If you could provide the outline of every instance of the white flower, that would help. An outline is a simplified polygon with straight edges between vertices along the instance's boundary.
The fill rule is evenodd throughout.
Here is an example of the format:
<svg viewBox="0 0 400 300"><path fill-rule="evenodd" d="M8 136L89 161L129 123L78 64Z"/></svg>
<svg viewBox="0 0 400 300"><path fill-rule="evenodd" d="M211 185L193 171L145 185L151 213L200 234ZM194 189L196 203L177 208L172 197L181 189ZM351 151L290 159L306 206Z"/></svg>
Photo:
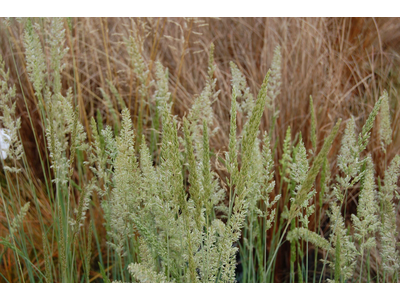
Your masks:
<svg viewBox="0 0 400 300"><path fill-rule="evenodd" d="M10 137L7 133L6 135L7 130L5 129L0 129L0 145L1 157L3 160L7 158L7 153L9 149L10 145Z"/></svg>

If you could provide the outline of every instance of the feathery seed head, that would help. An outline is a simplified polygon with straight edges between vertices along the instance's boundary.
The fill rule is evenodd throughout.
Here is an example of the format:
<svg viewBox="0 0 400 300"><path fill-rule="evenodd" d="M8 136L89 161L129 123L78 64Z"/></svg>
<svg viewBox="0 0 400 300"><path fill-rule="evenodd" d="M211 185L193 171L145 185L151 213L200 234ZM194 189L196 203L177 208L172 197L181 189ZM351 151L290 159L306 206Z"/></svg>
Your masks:
<svg viewBox="0 0 400 300"><path fill-rule="evenodd" d="M351 119L347 122L345 131L344 135L342 139L342 144L339 152L338 161L338 165L341 171L346 175L351 177L355 176L358 172L360 167L359 157L359 148L357 142L355 130L355 122L352 116Z"/></svg>
<svg viewBox="0 0 400 300"><path fill-rule="evenodd" d="M374 124L375 119L380 109L381 104L385 97L385 92L378 100L375 104L373 109L370 114L367 120L362 129L362 131L359 135L358 141L359 153L361 153L366 147L368 143L369 138L371 134L370 131L372 128Z"/></svg>
<svg viewBox="0 0 400 300"><path fill-rule="evenodd" d="M274 54L271 69L271 78L268 85L267 106L270 109L274 109L275 105L275 101L277 97L278 97L280 93L281 79L281 58L282 60L281 52L281 48L279 45L275 47Z"/></svg>
<svg viewBox="0 0 400 300"><path fill-rule="evenodd" d="M380 133L381 142L382 148L385 152L387 147L392 141L392 132L390 114L390 110L387 91L385 90L382 97L381 112Z"/></svg>

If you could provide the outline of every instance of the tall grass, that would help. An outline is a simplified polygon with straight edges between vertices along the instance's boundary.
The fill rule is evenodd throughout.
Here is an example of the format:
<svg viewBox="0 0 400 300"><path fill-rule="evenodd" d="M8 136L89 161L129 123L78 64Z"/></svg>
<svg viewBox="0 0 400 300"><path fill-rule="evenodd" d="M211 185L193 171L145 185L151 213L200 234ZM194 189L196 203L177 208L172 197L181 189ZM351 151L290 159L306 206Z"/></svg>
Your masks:
<svg viewBox="0 0 400 300"><path fill-rule="evenodd" d="M396 45L391 20L313 19L54 19L6 19L1 26L1 138L2 164L1 183L0 270L2 281L35 282L274 282L399 282L399 261L397 219L398 178L400 171L398 148L398 80L396 53L382 48ZM366 32L363 44L354 37L361 32Z"/></svg>

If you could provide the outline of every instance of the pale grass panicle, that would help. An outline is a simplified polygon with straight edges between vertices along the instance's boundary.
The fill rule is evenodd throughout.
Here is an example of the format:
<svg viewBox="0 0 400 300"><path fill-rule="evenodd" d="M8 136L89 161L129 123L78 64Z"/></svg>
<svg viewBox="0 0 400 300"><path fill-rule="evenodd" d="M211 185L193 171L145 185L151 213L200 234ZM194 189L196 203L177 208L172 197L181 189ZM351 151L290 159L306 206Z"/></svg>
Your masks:
<svg viewBox="0 0 400 300"><path fill-rule="evenodd" d="M353 177L358 173L360 166L359 158L358 155L359 151L357 143L357 139L355 131L355 121L353 115L348 122L347 121L345 132L343 136L340 150L338 158L338 165L340 169L346 176Z"/></svg>
<svg viewBox="0 0 400 300"><path fill-rule="evenodd" d="M291 132L291 127L289 126L286 131L285 140L284 138L283 147L283 152L282 157L280 161L281 166L280 171L281 178L285 181L289 181L289 176L290 168L289 168L292 161L292 155L291 157L292 150L291 139L292 141Z"/></svg>
<svg viewBox="0 0 400 300"><path fill-rule="evenodd" d="M190 129L194 143L195 152L199 160L202 156L202 144L203 144L201 132L203 128L203 122L205 121L208 127L209 131L209 135L212 136L218 131L218 127L213 128L214 121L214 113L212 107L213 104L218 98L220 91L216 91L216 87L217 79L213 78L216 68L214 61L214 46L215 45L211 44L209 53L208 70L205 86L200 95L194 99L193 104L190 110L189 109L188 119L190 122Z"/></svg>
<svg viewBox="0 0 400 300"><path fill-rule="evenodd" d="M309 169L309 165L307 157L307 152L301 137L293 157L293 161L290 165L290 176L291 180L295 183L294 196L301 190L303 182L305 182ZM297 216L300 222L304 228L308 228L308 219L310 215L314 212L314 205L309 202L314 196L316 192L313 188L308 193L306 198L301 204L299 212ZM292 197L290 201L295 202L295 197Z"/></svg>
<svg viewBox="0 0 400 300"><path fill-rule="evenodd" d="M343 282L349 279L353 276L353 272L356 265L357 260L355 259L358 255L358 252L355 246L351 236L348 235L348 231L345 227L344 220L340 210L340 206L333 202L332 202L331 208L329 216L332 221L332 226L336 227L330 235L330 240L334 253L334 259L329 262L333 270L338 271L339 267ZM339 247L338 241L340 241L340 245Z"/></svg>
<svg viewBox="0 0 400 300"><path fill-rule="evenodd" d="M126 238L132 236L131 229L132 224L130 216L134 207L138 206L139 200L138 194L139 186L139 177L137 173L138 167L134 146L134 133L132 128L132 124L128 110L124 109L122 115L122 126L120 134L116 139L117 152L114 163L115 173L113 177L113 181L114 187L111 198L107 201L102 202L110 228L109 234L112 239L109 243L113 246L119 255L123 256L125 252L124 245Z"/></svg>
<svg viewBox="0 0 400 300"><path fill-rule="evenodd" d="M14 236L18 230L22 227L24 219L30 207L30 202L28 202L23 206L22 206L20 211L18 215L15 216L12 222L10 227L9 232L10 237Z"/></svg>
<svg viewBox="0 0 400 300"><path fill-rule="evenodd" d="M386 272L391 275L399 271L400 265L399 251L396 248L398 231L396 219L397 219L396 207L393 201L396 194L398 199L397 183L400 173L400 156L396 155L385 172L384 185L379 193L380 203L382 210L381 219L382 225L380 230L382 253L383 267Z"/></svg>
<svg viewBox="0 0 400 300"><path fill-rule="evenodd" d="M232 86L236 92L237 98L241 99L242 101L238 103L237 110L242 113L248 118L251 113L255 103L253 94L250 92L250 88L247 86L246 79L237 66L234 62L230 62L230 66L232 77Z"/></svg>
<svg viewBox="0 0 400 300"><path fill-rule="evenodd" d="M383 96L383 98L381 106L381 112L380 131L380 135L382 148L386 153L386 149L389 144L391 144L392 140L392 134L391 121L390 112L389 99L387 91L384 91L382 98Z"/></svg>
<svg viewBox="0 0 400 300"><path fill-rule="evenodd" d="M266 218L266 222L265 226L266 230L270 229L272 226L274 221L276 209L272 207L278 202L281 197L281 194L276 195L274 199L270 199L272 193L275 187L276 183L274 179L274 164L270 142L269 136L266 131L264 134L262 154L263 174L262 172L263 182L262 197L265 204L265 211L261 213L264 218Z"/></svg>
<svg viewBox="0 0 400 300"><path fill-rule="evenodd" d="M375 246L375 233L381 225L378 219L378 204L376 200L377 196L375 188L376 188L374 180L374 167L370 155L366 160L366 166L367 170L363 179L363 184L357 208L357 215L351 215L355 230L354 236L356 240L360 241L360 251L363 256L365 249L370 249Z"/></svg>
<svg viewBox="0 0 400 300"><path fill-rule="evenodd" d="M125 41L128 46L128 52L131 58L132 65L136 75L137 75L140 82L139 94L140 94L141 101L145 101L148 87L148 85L146 84L149 72L148 67L145 62L142 56L142 49L143 45L139 40L132 36L127 40Z"/></svg>
<svg viewBox="0 0 400 300"><path fill-rule="evenodd" d="M32 25L31 21L29 18L25 31L25 36L24 41L26 61L27 61L27 71L30 77L30 81L31 81L35 90L35 93L38 99L43 99L41 93L45 85L46 60L43 51L41 43L38 34L35 32L41 28L37 25Z"/></svg>
<svg viewBox="0 0 400 300"><path fill-rule="evenodd" d="M281 48L278 44L275 48L271 67L271 77L268 86L267 103L267 107L270 109L275 110L275 102L277 98L281 92L280 87L281 89L281 84L282 70L281 72L282 66L282 59Z"/></svg>

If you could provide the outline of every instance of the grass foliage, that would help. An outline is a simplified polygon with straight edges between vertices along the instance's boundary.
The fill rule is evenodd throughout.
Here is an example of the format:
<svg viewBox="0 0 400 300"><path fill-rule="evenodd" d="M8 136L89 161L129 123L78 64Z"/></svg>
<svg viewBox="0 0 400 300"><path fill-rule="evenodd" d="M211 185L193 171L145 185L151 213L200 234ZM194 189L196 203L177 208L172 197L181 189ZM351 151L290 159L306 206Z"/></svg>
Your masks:
<svg viewBox="0 0 400 300"><path fill-rule="evenodd" d="M112 80L111 69L99 91L92 91L79 80L78 64L81 57L75 55L75 44L71 42L72 19L53 18L44 20L18 20L23 28L23 49L9 53L15 64L6 64L0 57L1 163L1 205L0 271L2 281L37 282L228 282L399 282L400 260L398 245L398 182L400 174L400 155L392 152L397 132L393 130L400 114L392 112L393 85L382 91L367 113L336 120L322 130L321 110L307 94L310 125L308 131L296 130L282 120L285 109L283 83L287 50L283 45L275 45L269 70L265 74L255 95L237 62L230 62L231 79L227 84L218 82L219 72L214 43L208 49L208 66L198 66L197 72L204 74L205 83L184 114L180 114L183 93L179 84L187 43L184 39L181 61L173 75L151 52L150 60L144 56L146 26L133 25L129 38L122 42L129 56L129 67L135 80L134 103L123 93L119 83ZM225 93L220 86L228 87L229 101L225 110L230 119L220 127L218 118ZM30 94L24 95L21 78L18 82L20 94L10 79L10 71L28 79ZM1 31L7 32L10 45L14 38L15 20L5 20ZM73 77L66 89L66 57L72 52ZM83 99L82 88L88 89L100 101L95 108ZM18 101L24 102L24 125L16 109ZM28 146L23 131L30 127L32 146ZM23 56L26 63L22 71L18 66L16 56ZM374 165L377 154L383 162L383 170ZM38 163L32 163L32 156L27 149L34 149ZM216 148L215 141L221 138L226 144ZM35 101L34 111L28 101L29 96ZM380 146L371 152L371 142ZM281 277L286 267L288 276Z"/></svg>

